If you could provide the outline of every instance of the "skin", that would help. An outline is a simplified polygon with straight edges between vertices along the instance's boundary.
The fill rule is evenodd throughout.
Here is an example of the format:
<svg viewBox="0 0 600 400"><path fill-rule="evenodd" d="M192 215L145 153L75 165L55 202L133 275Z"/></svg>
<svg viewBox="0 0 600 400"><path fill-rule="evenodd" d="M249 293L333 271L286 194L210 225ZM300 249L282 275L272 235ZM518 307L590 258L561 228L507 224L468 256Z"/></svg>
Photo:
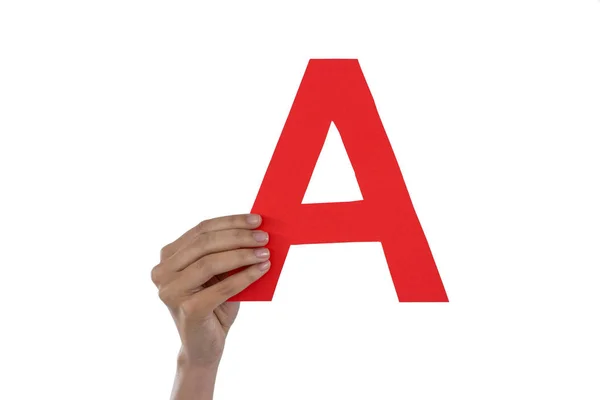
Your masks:
<svg viewBox="0 0 600 400"><path fill-rule="evenodd" d="M181 346L177 361L177 370L171 400L212 400L218 366L222 356L227 335L239 312L240 302L226 302L229 298L240 292L265 274L270 266L268 250L264 247L268 242L268 234L258 229L261 223L261 217L253 214L244 214L216 218L203 221L161 250L160 263L152 269L151 277L158 290L159 296L168 308L175 322L181 341ZM239 271L230 276L226 273L242 267Z"/></svg>

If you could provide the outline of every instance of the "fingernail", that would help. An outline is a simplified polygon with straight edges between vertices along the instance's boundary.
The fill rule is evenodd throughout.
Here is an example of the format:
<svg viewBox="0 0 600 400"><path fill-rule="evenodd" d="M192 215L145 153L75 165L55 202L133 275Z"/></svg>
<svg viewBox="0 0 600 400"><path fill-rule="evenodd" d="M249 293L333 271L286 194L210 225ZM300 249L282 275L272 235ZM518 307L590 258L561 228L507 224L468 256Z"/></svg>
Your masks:
<svg viewBox="0 0 600 400"><path fill-rule="evenodd" d="M255 214L249 214L247 217L247 222L252 225L256 225L260 223L261 219L261 218L259 215Z"/></svg>
<svg viewBox="0 0 600 400"><path fill-rule="evenodd" d="M258 231L257 232L253 232L253 236L256 241L259 242L266 242L268 238L268 236L266 232Z"/></svg>
<svg viewBox="0 0 600 400"><path fill-rule="evenodd" d="M259 248L261 249L256 249L254 250L255 254L258 258L268 258L269 256L269 250L265 248Z"/></svg>
<svg viewBox="0 0 600 400"><path fill-rule="evenodd" d="M270 261L265 261L265 262L258 264L258 269L263 272L269 269L270 265Z"/></svg>

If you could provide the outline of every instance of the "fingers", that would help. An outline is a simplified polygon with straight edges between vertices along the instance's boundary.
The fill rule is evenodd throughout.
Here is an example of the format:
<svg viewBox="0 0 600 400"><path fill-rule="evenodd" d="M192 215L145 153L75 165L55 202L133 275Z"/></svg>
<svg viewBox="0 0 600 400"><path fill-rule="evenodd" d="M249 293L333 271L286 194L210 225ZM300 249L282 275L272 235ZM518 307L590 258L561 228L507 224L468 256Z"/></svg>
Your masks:
<svg viewBox="0 0 600 400"><path fill-rule="evenodd" d="M233 296L245 289L264 275L270 269L270 261L266 261L261 263L253 265L239 272L234 274L215 284L195 294L190 298L188 306L195 308L201 308L206 312L210 312Z"/></svg>
<svg viewBox="0 0 600 400"><path fill-rule="evenodd" d="M177 272L184 269L194 262L207 255L220 252L244 248L254 248L263 246L268 243L268 233L261 231L252 231L244 229L227 229L229 230L211 231L200 234L186 247L180 250L164 263L164 271Z"/></svg>
<svg viewBox="0 0 600 400"><path fill-rule="evenodd" d="M260 216L255 214L242 214L238 215L235 215L215 218L204 221L197 226L197 233L203 233L211 231L217 231L231 229L253 229L259 226L262 221Z"/></svg>
<svg viewBox="0 0 600 400"><path fill-rule="evenodd" d="M264 248L258 248L254 249L239 249L230 251L211 254L204 257L193 263L182 271L175 279L172 283L173 289L185 295L189 295L202 289L202 285L206 284L212 278L226 272L232 271L238 268L255 264L268 260L270 255L268 249Z"/></svg>
<svg viewBox="0 0 600 400"><path fill-rule="evenodd" d="M210 312L230 297L240 292L264 274L270 266L268 250L263 247L270 241L267 233L256 229L262 222L261 216L249 214L242 214L210 219L202 222L182 235L179 239L164 247L161 252L161 262L152 269L151 279L159 289L159 296L167 305L181 307L185 314L199 308ZM226 273L250 265L250 266L230 276Z"/></svg>
<svg viewBox="0 0 600 400"><path fill-rule="evenodd" d="M161 251L161 260L167 259L176 253L180 249L188 245L200 234L212 231L231 229L256 229L262 222L262 218L256 214L241 214L209 219L201 222L197 225L186 232L178 239L164 247Z"/></svg>

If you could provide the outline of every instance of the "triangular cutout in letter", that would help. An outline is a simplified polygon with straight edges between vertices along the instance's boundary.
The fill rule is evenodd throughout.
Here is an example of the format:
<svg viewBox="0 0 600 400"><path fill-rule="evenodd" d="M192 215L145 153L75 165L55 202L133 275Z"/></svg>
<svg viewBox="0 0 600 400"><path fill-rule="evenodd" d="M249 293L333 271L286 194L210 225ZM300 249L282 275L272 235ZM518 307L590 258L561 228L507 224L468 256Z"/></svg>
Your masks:
<svg viewBox="0 0 600 400"><path fill-rule="evenodd" d="M355 201L363 200L362 194L359 187L354 170L351 163L338 130L333 121L330 126L326 139L318 159L302 202L302 204L308 204Z"/></svg>

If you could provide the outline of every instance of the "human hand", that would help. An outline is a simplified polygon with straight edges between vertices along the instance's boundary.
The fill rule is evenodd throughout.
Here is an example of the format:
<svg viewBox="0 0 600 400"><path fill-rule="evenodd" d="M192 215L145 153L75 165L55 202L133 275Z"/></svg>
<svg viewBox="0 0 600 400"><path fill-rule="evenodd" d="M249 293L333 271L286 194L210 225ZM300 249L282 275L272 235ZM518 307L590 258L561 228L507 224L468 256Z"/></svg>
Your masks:
<svg viewBox="0 0 600 400"><path fill-rule="evenodd" d="M266 273L270 266L268 249L264 248L268 241L268 236L264 231L256 230L262 222L260 216L251 214L221 217L203 221L176 240L162 249L160 263L152 269L152 280L159 289L159 297L167 306L175 322L182 343L178 362L187 366L216 369L222 355L227 334L236 318L240 306L239 302L226 302L229 298L243 290ZM241 267L248 267L230 276L227 273Z"/></svg>

